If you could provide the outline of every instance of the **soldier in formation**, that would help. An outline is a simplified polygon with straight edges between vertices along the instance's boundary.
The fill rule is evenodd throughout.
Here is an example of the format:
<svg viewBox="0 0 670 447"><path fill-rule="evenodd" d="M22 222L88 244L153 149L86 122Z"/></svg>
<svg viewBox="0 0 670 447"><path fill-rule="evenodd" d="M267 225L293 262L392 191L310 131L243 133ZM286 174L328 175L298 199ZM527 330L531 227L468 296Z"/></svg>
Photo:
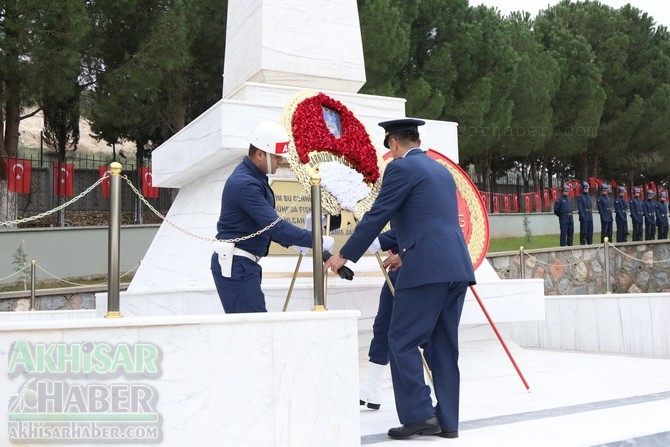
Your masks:
<svg viewBox="0 0 670 447"><path fill-rule="evenodd" d="M556 201L554 205L554 214L558 216L560 228L560 246L573 246L574 223L573 219L572 206L568 195L571 189L568 184L564 184L563 187L561 196Z"/></svg>
<svg viewBox="0 0 670 447"><path fill-rule="evenodd" d="M658 230L658 240L667 239L668 233L668 223L669 225L668 216L667 193L666 191L660 193L659 199L655 205L656 223Z"/></svg>
<svg viewBox="0 0 670 447"><path fill-rule="evenodd" d="M627 217L628 205L625 199L626 187L620 186L618 190L619 192L614 204L616 227L616 242L627 242L628 230L628 221Z"/></svg>
<svg viewBox="0 0 670 447"><path fill-rule="evenodd" d="M604 243L606 236L611 243L612 240L612 224L613 220L612 211L613 211L612 204L608 195L609 189L607 185L603 184L601 188L601 194L597 200L597 204L600 217L601 227L601 243Z"/></svg>
<svg viewBox="0 0 670 447"><path fill-rule="evenodd" d="M655 206L652 200L655 194L653 190L647 190L647 199L643 202L642 207L644 217L645 235L645 240L655 240L656 224Z"/></svg>
<svg viewBox="0 0 670 447"><path fill-rule="evenodd" d="M579 221L580 225L580 245L591 245L593 242L593 226L592 205L592 201L589 195L589 184L586 182L582 182L582 191L580 195L577 199Z"/></svg>
<svg viewBox="0 0 670 447"><path fill-rule="evenodd" d="M640 188L636 187L633 190L633 197L630 202L630 212L632 224L632 241L643 241L643 226L644 216L642 206L642 204L639 199L640 192Z"/></svg>

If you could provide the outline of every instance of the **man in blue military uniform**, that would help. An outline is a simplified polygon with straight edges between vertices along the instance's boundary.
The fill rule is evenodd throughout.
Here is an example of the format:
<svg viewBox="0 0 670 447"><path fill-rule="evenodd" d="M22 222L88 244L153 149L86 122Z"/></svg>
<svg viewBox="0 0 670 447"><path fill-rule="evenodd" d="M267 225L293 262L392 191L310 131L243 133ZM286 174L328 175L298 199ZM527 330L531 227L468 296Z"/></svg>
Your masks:
<svg viewBox="0 0 670 447"><path fill-rule="evenodd" d="M560 229L560 246L573 246L574 225L572 207L568 195L571 190L569 184L563 184L562 193L558 198L554 204L554 214L558 216Z"/></svg>
<svg viewBox="0 0 670 447"><path fill-rule="evenodd" d="M642 206L644 218L645 232L645 240L654 240L656 231L656 223L655 206L652 200L655 194L653 190L647 190L647 199L643 202Z"/></svg>
<svg viewBox="0 0 670 447"><path fill-rule="evenodd" d="M582 191L577 200L579 221L580 223L580 245L591 245L593 242L593 227L592 202L589 193L589 183L583 181L582 186Z"/></svg>
<svg viewBox="0 0 670 447"><path fill-rule="evenodd" d="M625 195L626 191L625 187L620 186L618 190L619 192L614 204L616 227L616 242L627 242L628 228L628 219L627 217L628 205L625 199Z"/></svg>
<svg viewBox="0 0 670 447"><path fill-rule="evenodd" d="M601 243L604 243L605 238L607 237L609 242L612 242L612 231L613 233L612 225L613 221L612 210L613 212L612 204L608 195L609 191L609 187L604 183L601 188L601 195L598 197L597 202L598 211L600 216L601 228Z"/></svg>
<svg viewBox="0 0 670 447"><path fill-rule="evenodd" d="M658 229L658 240L667 239L668 233L668 213L667 196L667 192L664 191L660 193L659 200L655 206L656 221L656 225Z"/></svg>
<svg viewBox="0 0 670 447"><path fill-rule="evenodd" d="M630 202L630 212L632 224L632 241L643 241L643 224L644 216L641 203L639 199L640 188L636 187L633 190L633 197Z"/></svg>
<svg viewBox="0 0 670 447"><path fill-rule="evenodd" d="M276 172L280 160L288 155L288 135L282 126L274 122L266 121L260 123L251 136L248 154L226 181L222 194L220 215L217 225L217 240L214 244L214 252L211 258L211 271L225 313L267 312L265 298L261 288L262 268L257 262L268 254L270 243L274 241L284 246L312 247L312 232L295 226L276 214L274 193L270 187L267 176ZM332 248L334 240L328 236L323 236L324 249Z"/></svg>
<svg viewBox="0 0 670 447"><path fill-rule="evenodd" d="M395 439L404 439L417 435L437 435L448 438L458 437L460 375L458 367L458 326L468 286L475 283L474 271L463 233L458 222L457 188L451 173L421 150L418 128L424 121L403 119L379 123L385 130L384 146L389 148L394 159L386 168L379 194L371 208L363 217L347 242L336 256L332 256L325 264L325 270L336 271L349 260L356 262L389 220L396 233L402 265L398 274L389 332L390 363L397 413L402 426L389 429L388 436ZM422 359L418 347L426 345L426 354L432 371L437 405L433 407L430 388L425 382Z"/></svg>

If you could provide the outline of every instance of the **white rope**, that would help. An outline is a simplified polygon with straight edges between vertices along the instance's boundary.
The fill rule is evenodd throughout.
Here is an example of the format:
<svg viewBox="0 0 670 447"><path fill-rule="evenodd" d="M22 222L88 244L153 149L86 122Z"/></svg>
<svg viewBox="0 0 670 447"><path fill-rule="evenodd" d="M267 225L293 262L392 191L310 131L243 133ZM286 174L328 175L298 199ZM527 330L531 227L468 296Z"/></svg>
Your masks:
<svg viewBox="0 0 670 447"><path fill-rule="evenodd" d="M0 282L10 278L19 274L25 270L30 267L30 265L26 265L25 267L5 277L1 278L0 277Z"/></svg>
<svg viewBox="0 0 670 447"><path fill-rule="evenodd" d="M627 254L622 251L615 246L612 245L611 247L618 252L625 256L629 258L640 262L649 263L654 263L669 262L670 260L670 259L654 260L649 261L647 260L640 259Z"/></svg>
<svg viewBox="0 0 670 447"><path fill-rule="evenodd" d="M604 248L602 247L604 246L600 246L595 250L590 257L586 258L582 258L574 262L570 263L565 263L562 265L566 266L569 266L576 265L582 262L588 261L594 259L598 252L599 251ZM546 263L542 261L540 261L537 257L530 255L529 254L530 259L537 263L541 265L549 266L553 266L553 262L551 263Z"/></svg>

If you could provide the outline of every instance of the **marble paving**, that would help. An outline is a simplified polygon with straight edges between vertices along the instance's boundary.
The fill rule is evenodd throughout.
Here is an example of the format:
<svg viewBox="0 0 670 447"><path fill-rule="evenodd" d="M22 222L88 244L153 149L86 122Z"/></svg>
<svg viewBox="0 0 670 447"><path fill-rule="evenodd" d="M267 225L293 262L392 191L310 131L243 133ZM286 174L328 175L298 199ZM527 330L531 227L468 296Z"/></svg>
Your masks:
<svg viewBox="0 0 670 447"><path fill-rule="evenodd" d="M431 436L402 441L392 440L386 436L387 429L399 425L394 405L390 372L387 373L381 409L377 411L361 408L361 446L404 446L447 445L466 447L505 446L579 447L670 446L670 359L651 358L524 349L506 341L530 388L529 393L497 340L467 341L461 345L461 420L458 439L447 439ZM361 332L359 339L361 379L365 373L370 332Z"/></svg>

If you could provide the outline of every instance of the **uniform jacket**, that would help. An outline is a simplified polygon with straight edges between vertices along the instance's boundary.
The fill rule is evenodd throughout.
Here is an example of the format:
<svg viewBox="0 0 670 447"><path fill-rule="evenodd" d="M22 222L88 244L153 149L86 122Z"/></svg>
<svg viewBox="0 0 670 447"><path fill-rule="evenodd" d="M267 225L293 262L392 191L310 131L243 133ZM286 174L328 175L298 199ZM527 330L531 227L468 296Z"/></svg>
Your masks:
<svg viewBox="0 0 670 447"><path fill-rule="evenodd" d="M627 220L627 214L628 206L626 202L623 197L619 196L615 200L614 206L616 218L621 221Z"/></svg>
<svg viewBox="0 0 670 447"><path fill-rule="evenodd" d="M391 220L391 227L395 230L402 263L396 283L396 289L411 288L426 284L459 281L475 282L474 271L462 230L459 225L456 185L452 176L446 168L433 160L421 150L417 148L411 150L402 158L394 160L387 165L379 194L371 208L363 217L353 233L339 252L347 259L356 262L387 223Z"/></svg>
<svg viewBox="0 0 670 447"><path fill-rule="evenodd" d="M582 221L588 222L593 220L592 213L592 201L588 193L582 192L577 199L578 211L579 216L579 220Z"/></svg>
<svg viewBox="0 0 670 447"><path fill-rule="evenodd" d="M217 239L231 239L249 235L266 227L278 218L275 208L274 194L269 185L267 176L250 161L246 156L243 161L237 166L226 182L223 190L221 202L221 211L217 226ZM255 237L235 243L236 247L247 251L257 256L267 256L271 240L276 242L285 247L293 245L304 247L312 247L312 240L311 231L305 230L295 226L282 219L275 226Z"/></svg>
<svg viewBox="0 0 670 447"><path fill-rule="evenodd" d="M642 205L638 199L634 197L630 202L630 212L631 218L633 222L642 223L643 221L643 214Z"/></svg>
<svg viewBox="0 0 670 447"><path fill-rule="evenodd" d="M668 226L668 207L666 202L658 201L655 205L656 225L660 227L661 226Z"/></svg>
<svg viewBox="0 0 670 447"><path fill-rule="evenodd" d="M557 199L554 205L554 213L559 217L559 223L573 223L572 206L568 197L564 195L560 195Z"/></svg>
<svg viewBox="0 0 670 447"><path fill-rule="evenodd" d="M643 202L642 207L646 225L655 225L656 218L655 213L655 207L653 202L649 198Z"/></svg>
<svg viewBox="0 0 670 447"><path fill-rule="evenodd" d="M600 195L597 200L598 209L600 216L601 221L606 222L613 222L612 210L613 212L612 205L610 198L606 195Z"/></svg>

